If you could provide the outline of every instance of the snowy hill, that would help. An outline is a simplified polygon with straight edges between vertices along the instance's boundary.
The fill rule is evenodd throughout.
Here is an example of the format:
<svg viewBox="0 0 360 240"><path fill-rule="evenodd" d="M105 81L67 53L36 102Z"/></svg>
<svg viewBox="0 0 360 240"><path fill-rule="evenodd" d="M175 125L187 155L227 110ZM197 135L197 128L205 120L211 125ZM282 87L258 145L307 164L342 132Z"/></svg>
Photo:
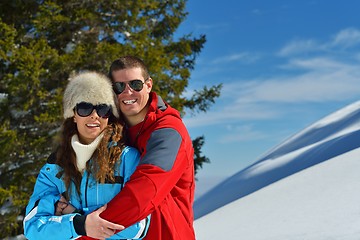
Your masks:
<svg viewBox="0 0 360 240"><path fill-rule="evenodd" d="M352 104L319 121L297 134L263 156L255 163L227 179L199 198L194 204L196 236L198 240L213 239L300 239L360 239L360 113L360 101Z"/></svg>

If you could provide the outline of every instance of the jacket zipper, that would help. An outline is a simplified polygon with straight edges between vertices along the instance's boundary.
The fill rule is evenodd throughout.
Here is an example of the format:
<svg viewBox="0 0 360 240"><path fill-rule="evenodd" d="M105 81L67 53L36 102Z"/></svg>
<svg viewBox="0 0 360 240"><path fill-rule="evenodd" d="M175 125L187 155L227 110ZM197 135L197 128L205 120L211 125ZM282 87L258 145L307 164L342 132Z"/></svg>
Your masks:
<svg viewBox="0 0 360 240"><path fill-rule="evenodd" d="M141 134L146 121L148 119L148 115L146 115L139 130L136 135L135 139L134 144L136 147L137 148L138 148L138 144L137 143L139 135Z"/></svg>
<svg viewBox="0 0 360 240"><path fill-rule="evenodd" d="M89 175L88 171L87 174L87 176L85 188L85 206L87 209L88 205L88 198L87 200L88 189Z"/></svg>

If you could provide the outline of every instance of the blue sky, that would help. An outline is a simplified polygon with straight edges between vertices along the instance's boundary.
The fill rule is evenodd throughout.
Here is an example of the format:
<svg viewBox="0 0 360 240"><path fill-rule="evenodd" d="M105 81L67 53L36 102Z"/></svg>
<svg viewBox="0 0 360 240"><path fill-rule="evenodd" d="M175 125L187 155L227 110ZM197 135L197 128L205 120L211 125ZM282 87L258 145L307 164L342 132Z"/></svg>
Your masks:
<svg viewBox="0 0 360 240"><path fill-rule="evenodd" d="M360 1L354 0L343 1L327 0L296 1L286 0L243 0L206 1L188 0L187 5L188 17L179 28L178 34L192 33L195 37L205 33L207 41L197 60L195 68L192 73L188 93L198 88L223 83L222 95L206 114L199 114L195 116L187 115L184 120L192 137L204 135L206 141L202 152L211 159L211 164L205 164L197 175L199 192L221 180L234 174L250 164L285 140L316 121L337 110L359 99L360 93L360 17L359 13Z"/></svg>

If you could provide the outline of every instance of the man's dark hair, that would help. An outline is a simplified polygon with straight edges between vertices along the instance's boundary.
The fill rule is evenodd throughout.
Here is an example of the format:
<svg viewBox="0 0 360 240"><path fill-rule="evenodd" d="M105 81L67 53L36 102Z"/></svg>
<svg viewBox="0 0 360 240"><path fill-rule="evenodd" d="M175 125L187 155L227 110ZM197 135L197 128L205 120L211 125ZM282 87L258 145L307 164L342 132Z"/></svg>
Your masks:
<svg viewBox="0 0 360 240"><path fill-rule="evenodd" d="M115 71L126 69L135 68L140 68L142 72L142 74L145 80L149 78L150 76L147 68L145 64L142 59L139 58L134 56L123 56L113 61L109 69L109 71L108 75L112 82L114 82L114 80L112 74Z"/></svg>

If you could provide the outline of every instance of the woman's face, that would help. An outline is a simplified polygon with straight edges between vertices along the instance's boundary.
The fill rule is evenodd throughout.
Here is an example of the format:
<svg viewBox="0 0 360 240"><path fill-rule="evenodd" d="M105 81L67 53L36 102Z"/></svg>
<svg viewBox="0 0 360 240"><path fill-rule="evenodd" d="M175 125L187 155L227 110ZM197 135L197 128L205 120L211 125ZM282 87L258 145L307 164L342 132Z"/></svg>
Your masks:
<svg viewBox="0 0 360 240"><path fill-rule="evenodd" d="M94 141L105 128L108 124L108 118L103 118L98 115L95 109L94 109L90 115L85 117L78 115L77 111L75 111L74 120L74 121L77 125L77 129L79 134L79 139L82 144L89 144Z"/></svg>

